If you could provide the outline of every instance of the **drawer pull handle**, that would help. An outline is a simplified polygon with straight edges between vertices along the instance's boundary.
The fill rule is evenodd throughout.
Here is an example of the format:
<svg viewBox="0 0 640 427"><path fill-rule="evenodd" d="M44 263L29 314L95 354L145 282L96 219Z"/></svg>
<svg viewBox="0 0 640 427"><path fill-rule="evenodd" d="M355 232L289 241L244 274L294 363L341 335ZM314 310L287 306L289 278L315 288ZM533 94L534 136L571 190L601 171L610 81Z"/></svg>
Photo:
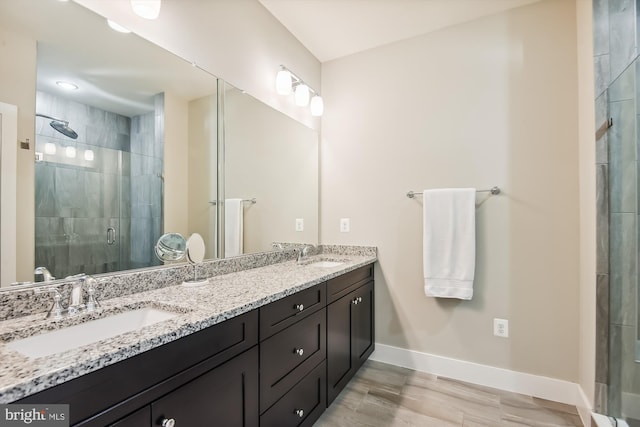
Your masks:
<svg viewBox="0 0 640 427"><path fill-rule="evenodd" d="M362 297L358 297L358 303L362 303Z"/></svg>
<svg viewBox="0 0 640 427"><path fill-rule="evenodd" d="M162 427L174 427L175 425L175 420L173 419L166 419L166 418L162 420Z"/></svg>
<svg viewBox="0 0 640 427"><path fill-rule="evenodd" d="M302 356L304 353L304 352L303 348L298 348L300 349L294 349L294 353L298 355L298 356Z"/></svg>
<svg viewBox="0 0 640 427"><path fill-rule="evenodd" d="M304 309L304 305L302 304L298 304L294 307L297 311L302 312Z"/></svg>
<svg viewBox="0 0 640 427"><path fill-rule="evenodd" d="M295 413L298 417L302 418L304 416L304 412L303 409L297 409L296 411L295 409Z"/></svg>

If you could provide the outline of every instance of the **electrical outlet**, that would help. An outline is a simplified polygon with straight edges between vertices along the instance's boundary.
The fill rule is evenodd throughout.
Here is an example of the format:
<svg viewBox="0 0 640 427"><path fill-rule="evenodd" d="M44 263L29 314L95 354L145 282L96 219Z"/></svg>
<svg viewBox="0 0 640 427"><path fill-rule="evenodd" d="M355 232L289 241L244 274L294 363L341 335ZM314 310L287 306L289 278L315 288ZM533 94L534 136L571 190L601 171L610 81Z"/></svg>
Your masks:
<svg viewBox="0 0 640 427"><path fill-rule="evenodd" d="M300 232L304 231L304 219L302 218L297 218L295 221L295 230L296 232Z"/></svg>
<svg viewBox="0 0 640 427"><path fill-rule="evenodd" d="M508 321L509 320L505 319L494 318L494 335L500 337L508 338L509 336L509 330Z"/></svg>
<svg viewBox="0 0 640 427"><path fill-rule="evenodd" d="M350 232L350 219L348 218L341 218L340 221L340 232Z"/></svg>

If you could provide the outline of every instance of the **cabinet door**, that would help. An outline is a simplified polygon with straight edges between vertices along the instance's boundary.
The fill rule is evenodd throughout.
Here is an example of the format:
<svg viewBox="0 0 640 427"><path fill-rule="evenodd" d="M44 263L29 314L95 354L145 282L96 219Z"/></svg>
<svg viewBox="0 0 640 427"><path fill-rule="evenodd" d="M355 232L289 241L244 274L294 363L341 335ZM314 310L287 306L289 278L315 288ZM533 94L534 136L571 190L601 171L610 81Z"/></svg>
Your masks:
<svg viewBox="0 0 640 427"><path fill-rule="evenodd" d="M374 348L374 301L373 282L369 282L334 302L327 307L327 405L331 404L335 398L349 381L362 364L370 355Z"/></svg>
<svg viewBox="0 0 640 427"><path fill-rule="evenodd" d="M258 347L256 346L216 368L186 384L162 398L151 404L153 426L162 426L164 420L174 419L176 426L196 426L200 427L213 426L233 427L238 426L258 426Z"/></svg>

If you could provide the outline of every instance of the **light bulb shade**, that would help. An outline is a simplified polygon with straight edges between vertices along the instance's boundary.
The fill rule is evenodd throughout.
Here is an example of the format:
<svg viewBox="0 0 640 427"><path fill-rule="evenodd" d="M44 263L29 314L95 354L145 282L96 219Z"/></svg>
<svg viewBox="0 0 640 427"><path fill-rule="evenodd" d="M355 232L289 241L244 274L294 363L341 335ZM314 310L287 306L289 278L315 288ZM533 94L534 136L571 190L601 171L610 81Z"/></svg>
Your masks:
<svg viewBox="0 0 640 427"><path fill-rule="evenodd" d="M131 0L131 6L134 12L139 16L146 19L153 20L158 18L160 12L161 4L161 0Z"/></svg>
<svg viewBox="0 0 640 427"><path fill-rule="evenodd" d="M292 86L292 78L291 74L288 70L282 69L277 73L276 82L276 89L278 94L283 95L287 95L291 94Z"/></svg>
<svg viewBox="0 0 640 427"><path fill-rule="evenodd" d="M65 150L65 155L69 158L75 158L76 156L76 151L75 147L69 146L67 146Z"/></svg>
<svg viewBox="0 0 640 427"><path fill-rule="evenodd" d="M93 161L94 159L94 152L91 150L85 150L84 155L84 159L88 161Z"/></svg>
<svg viewBox="0 0 640 427"><path fill-rule="evenodd" d="M324 107L324 105L322 97L318 95L316 95L311 99L310 104L310 109L312 116L319 117L323 115Z"/></svg>
<svg viewBox="0 0 640 427"><path fill-rule="evenodd" d="M294 95L296 106L304 106L308 105L310 96L309 87L304 84L300 84L296 86Z"/></svg>
<svg viewBox="0 0 640 427"><path fill-rule="evenodd" d="M55 155L57 150L55 143L47 142L44 147L44 152L49 155Z"/></svg>

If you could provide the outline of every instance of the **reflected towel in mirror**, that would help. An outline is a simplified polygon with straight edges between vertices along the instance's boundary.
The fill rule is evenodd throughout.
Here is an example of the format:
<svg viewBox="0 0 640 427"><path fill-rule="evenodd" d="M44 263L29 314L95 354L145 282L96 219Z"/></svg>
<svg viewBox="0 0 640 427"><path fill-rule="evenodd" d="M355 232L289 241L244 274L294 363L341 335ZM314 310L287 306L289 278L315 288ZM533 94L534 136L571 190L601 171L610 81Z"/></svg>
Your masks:
<svg viewBox="0 0 640 427"><path fill-rule="evenodd" d="M225 199L225 257L237 256L243 254L243 208L242 199L236 198L238 199Z"/></svg>

